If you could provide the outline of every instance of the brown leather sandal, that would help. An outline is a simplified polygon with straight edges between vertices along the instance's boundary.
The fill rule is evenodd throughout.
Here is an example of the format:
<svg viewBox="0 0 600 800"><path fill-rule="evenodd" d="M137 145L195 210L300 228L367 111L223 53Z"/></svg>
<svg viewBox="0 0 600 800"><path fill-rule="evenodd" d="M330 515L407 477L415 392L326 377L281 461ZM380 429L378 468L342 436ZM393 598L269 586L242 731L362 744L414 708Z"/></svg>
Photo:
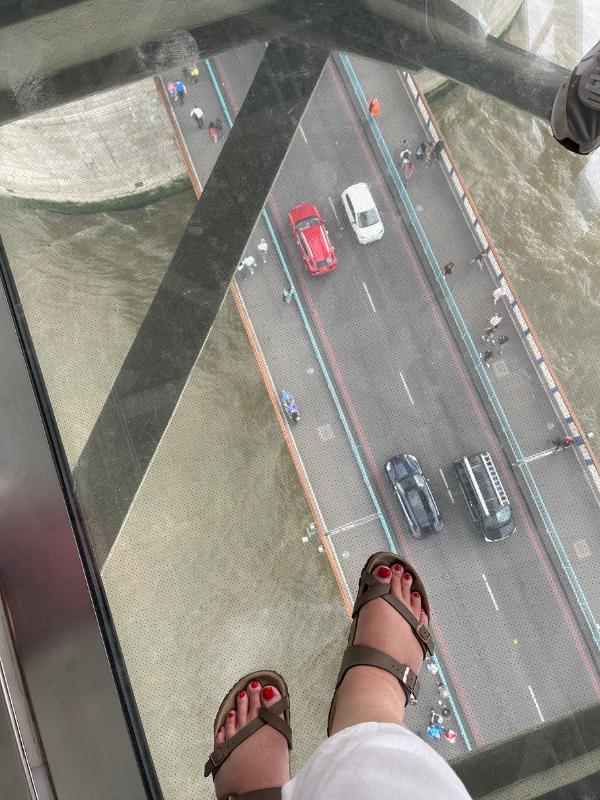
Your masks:
<svg viewBox="0 0 600 800"><path fill-rule="evenodd" d="M262 686L267 685L275 686L281 695L281 699L269 708L260 707L258 717L238 731L232 738L215 748L205 765L204 776L214 775L233 751L250 736L266 724L271 725L286 738L290 751L292 747L292 731L290 725L290 707L288 689L284 680L278 673L270 671L257 671L245 676L234 685L223 701L215 718L214 727L215 739L219 729L224 726L228 711L235 710L237 694L252 681L258 681ZM236 800L281 800L281 786L251 791L242 795L235 795ZM227 800L229 796L226 796L217 800ZM283 711L284 719L279 716Z"/></svg>
<svg viewBox="0 0 600 800"><path fill-rule="evenodd" d="M393 606L410 625L422 648L424 656L434 654L433 638L428 628L419 621L405 604L391 594L391 584L380 583L371 573L378 567L382 565L392 568L394 564L398 563L413 576L412 590L420 592L422 608L430 619L430 606L423 583L411 565L391 552L379 552L369 558L361 573L359 588L352 615L353 620L348 640L349 644L345 651L329 713L327 732L329 737L337 703L338 689L347 671L352 667L361 665L376 666L389 672L397 678L406 696L406 705L412 697L416 701L421 687L417 675L406 664L402 664L383 652L367 646L354 644L359 611L365 604L380 597Z"/></svg>

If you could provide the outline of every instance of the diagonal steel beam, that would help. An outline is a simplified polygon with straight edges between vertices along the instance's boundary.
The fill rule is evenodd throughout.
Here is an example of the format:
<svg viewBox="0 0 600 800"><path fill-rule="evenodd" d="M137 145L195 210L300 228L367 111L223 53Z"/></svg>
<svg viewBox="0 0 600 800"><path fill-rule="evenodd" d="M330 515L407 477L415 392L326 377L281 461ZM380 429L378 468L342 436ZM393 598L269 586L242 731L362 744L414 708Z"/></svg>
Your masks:
<svg viewBox="0 0 600 800"><path fill-rule="evenodd" d="M235 269L327 59L327 51L306 44L276 39L270 44L167 271L74 470L74 479L99 566L104 562L143 479L221 305Z"/></svg>
<svg viewBox="0 0 600 800"><path fill-rule="evenodd" d="M456 81L476 88L548 121L554 98L569 70L483 33L479 21L449 0L307 0L299 4L279 0L247 13L195 28L188 32L201 58L255 40L267 40L280 36L321 47L369 57L415 71L425 68L433 69ZM34 77L17 86L0 88L0 123L161 71L164 67L165 39L152 41L81 64L75 64L57 73Z"/></svg>

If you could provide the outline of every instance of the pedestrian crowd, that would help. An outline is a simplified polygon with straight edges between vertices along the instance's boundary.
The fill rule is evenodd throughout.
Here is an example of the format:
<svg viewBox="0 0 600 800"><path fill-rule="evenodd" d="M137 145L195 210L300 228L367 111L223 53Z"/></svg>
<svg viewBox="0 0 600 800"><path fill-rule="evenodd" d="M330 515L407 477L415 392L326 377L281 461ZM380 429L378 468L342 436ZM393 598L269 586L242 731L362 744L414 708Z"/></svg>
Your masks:
<svg viewBox="0 0 600 800"><path fill-rule="evenodd" d="M183 105L187 97L187 88L184 81L191 82L195 84L199 83L199 78L200 72L198 64L194 64L190 67L184 67L182 71L184 80L179 79L168 81L166 88L167 92L173 104ZM219 116L209 122L207 128L210 137L216 143L222 140L224 135L224 122ZM203 130L205 126L204 113L200 106L196 105L191 109L190 116L195 122L199 130Z"/></svg>
<svg viewBox="0 0 600 800"><path fill-rule="evenodd" d="M453 730L448 727L447 723L452 714L451 708L446 703L450 696L450 692L448 688L439 677L439 669L433 660L427 658L426 663L427 669L434 679L439 696L438 703L440 707L438 712L435 708L431 708L426 733L428 739L435 742L443 740L453 743L457 740L458 734Z"/></svg>

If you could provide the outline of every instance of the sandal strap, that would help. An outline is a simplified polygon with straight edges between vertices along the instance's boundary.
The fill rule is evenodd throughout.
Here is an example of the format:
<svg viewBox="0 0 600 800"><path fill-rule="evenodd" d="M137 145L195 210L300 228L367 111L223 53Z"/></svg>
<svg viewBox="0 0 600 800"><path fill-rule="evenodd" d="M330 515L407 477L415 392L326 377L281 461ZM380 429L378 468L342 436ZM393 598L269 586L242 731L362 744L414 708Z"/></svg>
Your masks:
<svg viewBox="0 0 600 800"><path fill-rule="evenodd" d="M344 654L336 688L340 685L346 672L354 666L373 666L386 670L398 680L407 697L406 705L411 697L416 701L420 692L420 683L417 675L408 665L400 663L382 651L363 645L349 645L346 649Z"/></svg>
<svg viewBox="0 0 600 800"><path fill-rule="evenodd" d="M379 598L389 603L408 623L411 627L423 650L424 656L428 654L432 656L434 652L433 636L429 630L410 610L405 604L391 593L391 584L380 583L371 573L364 573L361 577L361 582L369 587L359 594L353 608L352 618L356 617L360 609L367 603Z"/></svg>
<svg viewBox="0 0 600 800"><path fill-rule="evenodd" d="M288 723L278 715L289 710L289 696L282 698L269 708L260 707L259 716L239 730L232 738L227 740L213 751L205 764L204 773L205 778L216 771L236 748L250 736L266 724L270 725L282 734L288 742L288 748L292 748L292 730Z"/></svg>

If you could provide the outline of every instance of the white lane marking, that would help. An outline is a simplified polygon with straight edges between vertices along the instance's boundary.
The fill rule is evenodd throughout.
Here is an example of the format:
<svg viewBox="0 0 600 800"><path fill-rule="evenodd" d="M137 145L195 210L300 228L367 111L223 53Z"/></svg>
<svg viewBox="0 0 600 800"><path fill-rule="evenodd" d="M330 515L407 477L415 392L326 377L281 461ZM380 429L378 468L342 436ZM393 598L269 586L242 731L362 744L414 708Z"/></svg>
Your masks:
<svg viewBox="0 0 600 800"><path fill-rule="evenodd" d="M544 722L545 720L537 700L534 694L533 690L531 686L528 686L528 689L535 705L539 716L541 721Z"/></svg>
<svg viewBox="0 0 600 800"><path fill-rule="evenodd" d="M341 222L336 210L335 207L334 203L331 197L332 196L328 196L328 199L334 215L339 226L341 227Z"/></svg>
<svg viewBox="0 0 600 800"><path fill-rule="evenodd" d="M412 397L406 382L402 373L400 371L400 377L404 386L405 390L412 405L414 405L414 401Z"/></svg>
<svg viewBox="0 0 600 800"><path fill-rule="evenodd" d="M367 295L370 304L374 313L377 313L376 309L373 302L372 298L366 285L367 284L363 282L363 286Z"/></svg>
<svg viewBox="0 0 600 800"><path fill-rule="evenodd" d="M483 573L482 576L490 596L496 611L499 611L499 608L493 593L486 577Z"/></svg>
<svg viewBox="0 0 600 800"><path fill-rule="evenodd" d="M400 78L401 79L403 78L402 74L399 69L396 69L396 71L398 75Z"/></svg>
<svg viewBox="0 0 600 800"><path fill-rule="evenodd" d="M305 134L301 124L300 125L299 123L298 128L305 142L306 144L307 142L307 138Z"/></svg>
<svg viewBox="0 0 600 800"><path fill-rule="evenodd" d="M347 531L368 523L375 520L379 519L379 515L376 513L372 514L337 527L333 530L327 531L327 536L332 536L338 533Z"/></svg>
<svg viewBox="0 0 600 800"><path fill-rule="evenodd" d="M444 473L440 467L439 471L450 498L452 503L454 504L455 503L452 492L451 491L445 476Z"/></svg>

